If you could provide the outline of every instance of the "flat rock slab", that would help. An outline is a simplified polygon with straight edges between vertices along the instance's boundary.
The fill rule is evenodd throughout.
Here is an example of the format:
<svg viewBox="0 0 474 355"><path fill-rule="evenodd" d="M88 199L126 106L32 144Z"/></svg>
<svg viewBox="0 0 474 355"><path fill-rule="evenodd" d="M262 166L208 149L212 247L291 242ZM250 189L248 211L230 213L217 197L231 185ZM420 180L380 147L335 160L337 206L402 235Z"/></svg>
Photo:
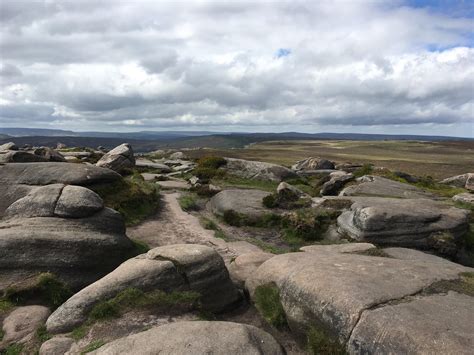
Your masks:
<svg viewBox="0 0 474 355"><path fill-rule="evenodd" d="M356 180L358 184L349 186L343 189L340 193L341 196L373 196L384 197L407 198L437 198L437 196L431 193L425 191L415 186L377 176L367 175Z"/></svg>
<svg viewBox="0 0 474 355"><path fill-rule="evenodd" d="M246 280L253 275L253 274L261 264L274 256L274 254L259 251L247 253L240 255L232 261L228 267L229 273L233 281L242 288L243 288Z"/></svg>
<svg viewBox="0 0 474 355"><path fill-rule="evenodd" d="M45 162L43 163L18 163L6 164L0 167L0 185L6 184L11 185L15 184L26 185L45 185L57 183L86 186L97 184L113 182L122 178L121 176L112 170L89 165L70 163Z"/></svg>
<svg viewBox="0 0 474 355"><path fill-rule="evenodd" d="M240 214L253 218L257 218L267 214L273 213L274 211L263 206L263 198L271 194L271 193L259 190L243 189L231 189L229 190L225 190L218 193L211 198L207 206L210 211L219 216L223 216L226 211L230 211L232 210Z"/></svg>
<svg viewBox="0 0 474 355"><path fill-rule="evenodd" d="M0 347L13 342L23 343L33 338L37 329L46 321L51 312L47 307L35 305L31 306L26 306L17 308L14 310L4 319L2 329L4 333L3 339L0 343Z"/></svg>
<svg viewBox="0 0 474 355"><path fill-rule="evenodd" d="M367 353L377 354L472 354L474 347L474 298L466 295L451 291L447 294L439 294L422 297L415 297L406 302L363 311L360 319L352 334L348 344L349 352L353 354Z"/></svg>
<svg viewBox="0 0 474 355"><path fill-rule="evenodd" d="M247 179L254 179L275 181L279 182L287 178L295 177L297 176L295 172L285 167L275 164L264 162L230 158L225 158L227 162L223 168L230 174Z"/></svg>
<svg viewBox="0 0 474 355"><path fill-rule="evenodd" d="M281 347L271 335L260 329L250 325L230 322L212 321L184 321L161 326L117 340L105 345L90 354L96 355L129 354L151 355L158 354L185 354L240 355L283 355L284 352Z"/></svg>
<svg viewBox="0 0 474 355"><path fill-rule="evenodd" d="M161 187L165 189L175 189L186 190L190 188L191 186L190 184L183 180L180 181L176 180L167 180L165 181L158 181L157 184Z"/></svg>
<svg viewBox="0 0 474 355"><path fill-rule="evenodd" d="M141 167L155 169L161 170L162 172L167 173L172 171L170 167L166 165L161 163L157 163L147 159L137 159L135 164L137 167Z"/></svg>
<svg viewBox="0 0 474 355"><path fill-rule="evenodd" d="M462 203L474 205L474 193L462 193L452 197L452 200L456 202L460 202Z"/></svg>
<svg viewBox="0 0 474 355"><path fill-rule="evenodd" d="M257 287L261 285L275 284L280 292L281 302L292 330L298 332L313 324L320 324L343 343L347 342L363 311L416 294L439 280L457 280L460 273L474 270L422 252L404 249L397 249L398 252L406 250L413 256L408 259L362 255L361 250L373 248L370 244L364 244L356 253L347 251L348 245L334 246L313 246L305 252L284 254L275 256L263 263L246 283L252 298ZM422 340L433 344L437 342L436 334ZM460 310L453 303L453 318L458 311L466 311L465 307ZM430 315L421 312L420 317L429 321ZM453 332L461 331L463 327L454 327ZM412 257L418 254L418 258Z"/></svg>

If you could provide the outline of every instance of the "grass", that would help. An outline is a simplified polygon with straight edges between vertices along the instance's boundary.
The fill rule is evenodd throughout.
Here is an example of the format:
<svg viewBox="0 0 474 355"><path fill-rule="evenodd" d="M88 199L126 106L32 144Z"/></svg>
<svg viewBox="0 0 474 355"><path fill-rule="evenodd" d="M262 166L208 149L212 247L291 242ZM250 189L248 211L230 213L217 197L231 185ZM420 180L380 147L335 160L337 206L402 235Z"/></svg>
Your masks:
<svg viewBox="0 0 474 355"><path fill-rule="evenodd" d="M182 210L187 212L199 210L199 207L197 202L197 198L195 195L191 194L183 194L178 198L178 202Z"/></svg>
<svg viewBox="0 0 474 355"><path fill-rule="evenodd" d="M356 178L361 177L365 175L369 175L373 173L373 165L371 164L366 163L360 168L359 168L353 172L353 174Z"/></svg>
<svg viewBox="0 0 474 355"><path fill-rule="evenodd" d="M307 333L307 351L311 354L320 354L341 355L346 354L346 352L343 345L340 344L338 340L331 336L324 330L322 328L311 326Z"/></svg>
<svg viewBox="0 0 474 355"><path fill-rule="evenodd" d="M23 350L24 346L22 344L14 343L12 344L11 344L4 349L0 351L0 355L19 355L23 353Z"/></svg>
<svg viewBox="0 0 474 355"><path fill-rule="evenodd" d="M41 325L36 331L36 335L39 341L42 343L50 339L51 339L52 336L48 332L45 325Z"/></svg>
<svg viewBox="0 0 474 355"><path fill-rule="evenodd" d="M264 251L267 252L274 254L283 254L288 252L286 249L279 247L261 240L259 239L253 238L247 241L257 246Z"/></svg>
<svg viewBox="0 0 474 355"><path fill-rule="evenodd" d="M253 227L262 228L276 227L280 225L281 217L278 215L271 213L265 214L261 216L257 217L250 217L239 213L233 210L228 210L224 212L222 217L224 222L229 225L238 227L245 226L249 226Z"/></svg>
<svg viewBox="0 0 474 355"><path fill-rule="evenodd" d="M351 252L351 254L357 254L370 256L383 257L391 258L391 256L386 253L383 249L378 248L374 247L376 248L372 248L365 250L361 251Z"/></svg>
<svg viewBox="0 0 474 355"><path fill-rule="evenodd" d="M133 239L131 239L132 242L134 246L135 252L137 255L147 253L150 249L150 248L147 243L144 242L139 240Z"/></svg>
<svg viewBox="0 0 474 355"><path fill-rule="evenodd" d="M97 340L93 341L89 344L81 351L81 355L84 354L89 353L101 347L106 344L103 340Z"/></svg>
<svg viewBox="0 0 474 355"><path fill-rule="evenodd" d="M5 331L4 333L3 329L0 328L0 343L2 341L5 334Z"/></svg>
<svg viewBox="0 0 474 355"><path fill-rule="evenodd" d="M84 324L72 330L72 331L70 334L71 338L77 341L85 337L87 334L89 330L89 326L86 324Z"/></svg>
<svg viewBox="0 0 474 355"><path fill-rule="evenodd" d="M231 187L249 189L257 189L270 192L274 192L278 186L278 182L263 180L256 180L246 179L235 176L230 175L226 175L225 177L216 178L212 179L212 184L217 185L223 187Z"/></svg>
<svg viewBox="0 0 474 355"><path fill-rule="evenodd" d="M93 190L99 194L103 199L106 206L114 209L121 213L127 226L135 225L156 212L159 206L159 186L152 182L144 181L142 176L137 173L128 177L110 184L93 187Z"/></svg>
<svg viewBox="0 0 474 355"><path fill-rule="evenodd" d="M287 322L285 313L282 305L280 300L280 296L278 287L274 284L267 284L256 287L254 298L256 307L268 323L275 327L279 329L287 327Z"/></svg>
<svg viewBox="0 0 474 355"><path fill-rule="evenodd" d="M128 288L121 292L112 299L96 304L91 311L89 315L89 320L100 320L112 318L116 318L128 310L136 308L142 308L156 306L168 309L177 307L180 308L197 308L199 304L200 294L196 292L187 291L166 293L158 290L145 293L143 291L133 288Z"/></svg>
<svg viewBox="0 0 474 355"><path fill-rule="evenodd" d="M14 304L10 301L6 299L0 299L0 315L7 312L14 307Z"/></svg>
<svg viewBox="0 0 474 355"><path fill-rule="evenodd" d="M229 239L227 236L219 227L215 222L205 217L200 217L199 221L202 227L208 230L212 230L215 231L214 236L214 237L225 240L225 241L229 241Z"/></svg>

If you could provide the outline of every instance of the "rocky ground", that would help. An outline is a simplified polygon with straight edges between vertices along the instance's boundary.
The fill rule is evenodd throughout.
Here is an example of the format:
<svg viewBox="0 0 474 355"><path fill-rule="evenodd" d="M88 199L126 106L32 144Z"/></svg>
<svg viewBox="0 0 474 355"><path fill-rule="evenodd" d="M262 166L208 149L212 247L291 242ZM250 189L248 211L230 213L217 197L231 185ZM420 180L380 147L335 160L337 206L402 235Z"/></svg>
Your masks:
<svg viewBox="0 0 474 355"><path fill-rule="evenodd" d="M9 143L0 148L0 265L0 288L1 354L155 354L229 354L263 354L414 353L470 354L474 346L474 286L473 173L467 173L438 182L398 171L313 157L296 162L291 168L263 162L209 157L194 161L183 152L158 151L139 157L127 143L108 151L98 149L17 147Z"/></svg>

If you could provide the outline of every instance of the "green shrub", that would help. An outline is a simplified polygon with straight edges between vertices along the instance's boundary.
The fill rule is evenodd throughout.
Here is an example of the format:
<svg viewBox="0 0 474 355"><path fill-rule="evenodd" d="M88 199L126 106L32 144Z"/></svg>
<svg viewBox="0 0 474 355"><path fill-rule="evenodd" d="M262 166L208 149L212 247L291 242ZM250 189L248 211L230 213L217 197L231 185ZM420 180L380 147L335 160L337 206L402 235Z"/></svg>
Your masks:
<svg viewBox="0 0 474 355"><path fill-rule="evenodd" d="M335 211L325 210L307 209L303 208L285 216L285 217L282 221L283 233L285 240L291 244L297 244L306 241L316 241L322 239L324 233L332 222L336 219L339 213Z"/></svg>
<svg viewBox="0 0 474 355"><path fill-rule="evenodd" d="M199 210L199 206L198 206L196 197L194 195L188 194L184 194L178 198L178 202L182 210L186 212Z"/></svg>
<svg viewBox="0 0 474 355"><path fill-rule="evenodd" d="M217 169L227 164L227 162L224 158L215 156L206 156L208 157L203 157L198 160L198 167L205 168Z"/></svg>
<svg viewBox="0 0 474 355"><path fill-rule="evenodd" d="M365 175L369 175L374 172L373 166L372 164L366 163L361 167L354 171L353 174L356 178L359 177L361 177Z"/></svg>
<svg viewBox="0 0 474 355"><path fill-rule="evenodd" d="M275 194L268 195L263 198L262 202L265 207L270 208L277 208L279 204L278 201L278 194L275 193Z"/></svg>
<svg viewBox="0 0 474 355"><path fill-rule="evenodd" d="M327 332L322 329L314 327L311 327L307 334L307 349L310 354L318 355L320 354L343 355L347 353L344 348L334 336L330 336Z"/></svg>
<svg viewBox="0 0 474 355"><path fill-rule="evenodd" d="M52 337L48 332L45 325L41 325L36 331L36 335L39 341L42 343L48 340Z"/></svg>
<svg viewBox="0 0 474 355"><path fill-rule="evenodd" d="M71 338L77 341L85 337L88 333L89 329L88 325L84 324L72 330L72 331L70 334Z"/></svg>
<svg viewBox="0 0 474 355"><path fill-rule="evenodd" d="M245 220L245 216L242 215L238 213L234 210L226 210L223 215L223 221L229 225L238 227L246 224Z"/></svg>
<svg viewBox="0 0 474 355"><path fill-rule="evenodd" d="M0 299L0 315L8 311L15 306L14 305L11 301L10 301L7 299Z"/></svg>
<svg viewBox="0 0 474 355"><path fill-rule="evenodd" d="M255 297L254 295L255 303L256 307L269 324L273 325L275 327L280 329L287 326L287 322L285 313L282 305L280 300L280 296L278 288L275 284L265 284L257 287L255 291Z"/></svg>
<svg viewBox="0 0 474 355"><path fill-rule="evenodd" d="M23 353L23 349L24 347L22 344L14 343L12 344L11 344L1 351L0 352L1 355L19 355Z"/></svg>

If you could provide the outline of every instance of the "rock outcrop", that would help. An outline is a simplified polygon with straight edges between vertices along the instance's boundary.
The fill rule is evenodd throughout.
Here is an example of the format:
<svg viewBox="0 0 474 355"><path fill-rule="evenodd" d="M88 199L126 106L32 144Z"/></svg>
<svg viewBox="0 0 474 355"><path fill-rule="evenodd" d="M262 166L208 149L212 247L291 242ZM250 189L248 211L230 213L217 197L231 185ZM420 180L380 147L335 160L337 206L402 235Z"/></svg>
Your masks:
<svg viewBox="0 0 474 355"><path fill-rule="evenodd" d="M382 254L388 257L363 255L374 246L364 242L361 247L357 244L305 247L305 252L277 255L263 263L245 283L253 298L258 286L272 285L278 289L281 303L291 330L302 337L310 327L320 327L347 347L350 353L411 353L410 349L426 349L426 353L437 352L437 347L454 345L455 353L467 353L472 350L474 338L474 325L471 312L467 312L473 305L473 297L441 294L436 297L422 292L442 281L446 284L460 282L464 272L472 273L474 270L425 253L409 249L395 248L384 249ZM447 332L441 339L451 338L446 344L439 345L440 332ZM405 326L414 332L413 336L405 331ZM439 313L433 310L437 307L443 310Z"/></svg>
<svg viewBox="0 0 474 355"><path fill-rule="evenodd" d="M296 171L305 170L310 170L331 169L335 169L335 164L329 160L318 157L310 157L303 160L299 161L291 167L291 169Z"/></svg>
<svg viewBox="0 0 474 355"><path fill-rule="evenodd" d="M260 265L275 255L273 254L259 251L255 252L245 253L240 255L231 262L228 269L232 280L240 287L243 288L246 280L251 277Z"/></svg>
<svg viewBox="0 0 474 355"><path fill-rule="evenodd" d="M460 175L459 175L447 178L441 181L440 182L440 183L456 187L463 188L468 189L466 190L474 191L474 173L468 173Z"/></svg>
<svg viewBox="0 0 474 355"><path fill-rule="evenodd" d="M4 335L0 342L0 349L4 345L12 343L23 343L28 341L35 337L37 328L44 324L51 312L47 307L36 305L27 306L16 308L4 319L2 328Z"/></svg>
<svg viewBox="0 0 474 355"><path fill-rule="evenodd" d="M230 354L237 355L283 355L284 352L281 347L271 335L260 329L250 325L230 322L212 321L188 321L173 323L153 328L149 330L122 338L105 345L90 354L100 355L127 354L201 354L226 355Z"/></svg>
<svg viewBox="0 0 474 355"><path fill-rule="evenodd" d="M42 147L35 149L32 154L39 156L43 158L47 161L56 162L66 162L66 160L64 156L60 153L49 147Z"/></svg>
<svg viewBox="0 0 474 355"><path fill-rule="evenodd" d="M337 195L339 191L343 188L345 184L354 179L354 175L350 173L347 173L343 171L337 171L329 174L329 180L324 183L320 190L320 196L333 195Z"/></svg>
<svg viewBox="0 0 474 355"><path fill-rule="evenodd" d="M135 165L135 159L134 154L132 148L127 142L118 146L104 155L96 164L96 166L101 167L108 168L115 171L120 173L125 169L129 168L133 168Z"/></svg>
<svg viewBox="0 0 474 355"><path fill-rule="evenodd" d="M474 205L474 194L472 193L462 193L452 197L453 201L457 202L461 202L461 203Z"/></svg>
<svg viewBox="0 0 474 355"><path fill-rule="evenodd" d="M279 182L287 178L296 177L295 172L285 167L275 164L257 161L252 161L240 159L226 158L227 164L220 169L225 169L229 174L241 177L246 179L269 180Z"/></svg>
<svg viewBox="0 0 474 355"><path fill-rule="evenodd" d="M75 341L71 338L63 336L56 336L44 342L41 346L39 350L39 355L63 355L67 353L71 348L74 342Z"/></svg>
<svg viewBox="0 0 474 355"><path fill-rule="evenodd" d="M12 150L0 152L0 163L25 163L40 162L44 162L49 161L45 157L38 155L33 154L25 151Z"/></svg>
<svg viewBox="0 0 474 355"><path fill-rule="evenodd" d="M212 248L200 245L186 244L159 247L151 250L147 253L128 260L112 272L101 279L78 292L57 309L49 318L47 322L47 330L53 333L58 333L68 331L85 321L90 310L98 302L112 298L120 292L128 288L135 288L145 291L161 290L166 292L175 291L194 291L201 294L201 304L203 309L214 312L222 311L236 304L240 299L240 295L230 279L222 257Z"/></svg>
<svg viewBox="0 0 474 355"><path fill-rule="evenodd" d="M0 145L0 152L7 151L13 151L18 150L18 146L16 144L12 142L10 142Z"/></svg>
<svg viewBox="0 0 474 355"><path fill-rule="evenodd" d="M239 214L247 217L251 219L257 219L273 211L265 207L264 208L262 201L264 197L271 195L269 192L259 190L245 189L231 189L229 190L224 190L218 193L211 198L207 205L207 207L210 211L219 216L223 216L228 211L233 211Z"/></svg>

